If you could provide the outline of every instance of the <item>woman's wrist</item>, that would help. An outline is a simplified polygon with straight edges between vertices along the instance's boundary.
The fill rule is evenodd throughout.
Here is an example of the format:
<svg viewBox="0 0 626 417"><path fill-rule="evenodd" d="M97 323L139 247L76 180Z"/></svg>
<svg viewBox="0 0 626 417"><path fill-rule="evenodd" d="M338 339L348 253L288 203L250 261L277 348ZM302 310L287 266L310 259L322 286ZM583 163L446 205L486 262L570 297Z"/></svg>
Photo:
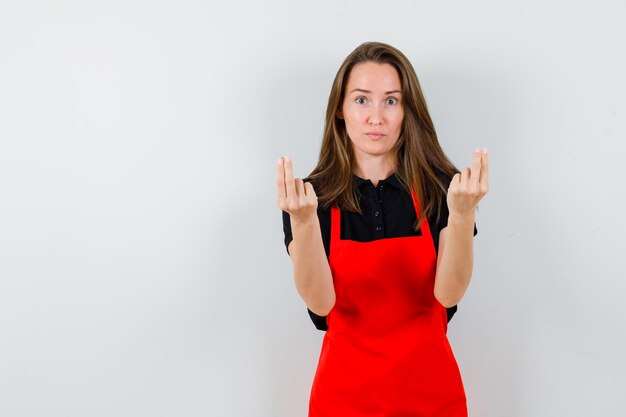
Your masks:
<svg viewBox="0 0 626 417"><path fill-rule="evenodd" d="M296 216L290 216L290 219L292 227L307 227L305 226L316 224L319 220L316 213L312 214L314 215Z"/></svg>
<svg viewBox="0 0 626 417"><path fill-rule="evenodd" d="M455 214L451 213L448 218L448 224L454 227L458 227L462 228L467 227L473 227L475 222L475 214L467 215L463 215Z"/></svg>

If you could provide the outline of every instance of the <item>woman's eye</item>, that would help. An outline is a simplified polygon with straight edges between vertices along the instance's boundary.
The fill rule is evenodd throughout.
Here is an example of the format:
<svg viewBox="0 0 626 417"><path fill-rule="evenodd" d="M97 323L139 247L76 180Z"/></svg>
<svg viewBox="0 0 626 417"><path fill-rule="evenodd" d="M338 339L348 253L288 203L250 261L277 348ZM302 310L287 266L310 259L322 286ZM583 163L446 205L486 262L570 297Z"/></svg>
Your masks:
<svg viewBox="0 0 626 417"><path fill-rule="evenodd" d="M359 97L355 99L359 104L365 104L365 101L368 100L364 97ZM398 103L397 99L393 98L389 98L388 101L389 104L394 105L395 105ZM389 102L390 100L392 102L390 103Z"/></svg>

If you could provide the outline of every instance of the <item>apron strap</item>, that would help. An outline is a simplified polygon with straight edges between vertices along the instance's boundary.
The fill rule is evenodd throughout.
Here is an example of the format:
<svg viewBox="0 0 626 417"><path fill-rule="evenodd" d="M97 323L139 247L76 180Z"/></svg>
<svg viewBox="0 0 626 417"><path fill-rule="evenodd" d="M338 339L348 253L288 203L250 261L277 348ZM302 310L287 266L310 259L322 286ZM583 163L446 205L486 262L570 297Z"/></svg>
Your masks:
<svg viewBox="0 0 626 417"><path fill-rule="evenodd" d="M416 218L419 218L421 207L419 200L414 190L412 189L411 188L411 193L416 213ZM430 228L428 223L428 219L424 219L422 222L420 229L422 233L423 237L424 236L430 235Z"/></svg>
<svg viewBox="0 0 626 417"><path fill-rule="evenodd" d="M340 240L340 211L335 205L331 206L331 236L332 240L336 240L336 241Z"/></svg>

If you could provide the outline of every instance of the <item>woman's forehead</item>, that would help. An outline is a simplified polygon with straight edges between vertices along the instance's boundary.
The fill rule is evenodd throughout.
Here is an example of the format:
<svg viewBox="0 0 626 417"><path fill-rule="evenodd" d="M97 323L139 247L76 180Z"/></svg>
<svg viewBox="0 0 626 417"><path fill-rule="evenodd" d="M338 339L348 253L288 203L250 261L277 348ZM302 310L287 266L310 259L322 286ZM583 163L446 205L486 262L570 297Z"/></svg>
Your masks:
<svg viewBox="0 0 626 417"><path fill-rule="evenodd" d="M346 88L347 93L355 92L381 94L389 94L393 92L398 93L401 89L400 78L396 70L391 64L381 63L366 62L354 66L350 74Z"/></svg>

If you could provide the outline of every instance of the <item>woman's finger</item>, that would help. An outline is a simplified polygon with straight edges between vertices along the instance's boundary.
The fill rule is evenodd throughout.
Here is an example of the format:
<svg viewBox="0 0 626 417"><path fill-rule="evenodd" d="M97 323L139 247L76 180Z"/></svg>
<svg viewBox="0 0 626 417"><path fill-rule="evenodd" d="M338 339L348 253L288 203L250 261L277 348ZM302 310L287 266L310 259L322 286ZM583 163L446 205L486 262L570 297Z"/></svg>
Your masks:
<svg viewBox="0 0 626 417"><path fill-rule="evenodd" d="M452 191L456 190L459 186L460 184L461 174L459 173L455 173L455 174L452 178L449 185L448 191Z"/></svg>
<svg viewBox="0 0 626 417"><path fill-rule="evenodd" d="M467 190L469 182L470 172L468 171L470 171L469 167L465 167L461 172L459 185L461 189L463 192Z"/></svg>
<svg viewBox="0 0 626 417"><path fill-rule="evenodd" d="M481 173L481 180L480 182L481 186L481 190L482 194L487 192L489 188L488 175L488 157L489 155L486 149L485 150L482 154Z"/></svg>
<svg viewBox="0 0 626 417"><path fill-rule="evenodd" d="M296 197L300 204L303 202L306 197L305 195L303 182L301 178L295 178L294 183L295 181Z"/></svg>
<svg viewBox="0 0 626 417"><path fill-rule="evenodd" d="M316 194L313 186L311 182L310 181L305 183L305 192L307 196L311 197L316 197Z"/></svg>
<svg viewBox="0 0 626 417"><path fill-rule="evenodd" d="M317 206L317 197L313 186L311 182L307 182L305 183L304 184L304 188L306 196L306 199L312 203L313 205Z"/></svg>
<svg viewBox="0 0 626 417"><path fill-rule="evenodd" d="M297 196L294 182L293 173L293 167L291 159L287 155L284 159L285 163L284 162L285 168L285 174L286 194L286 198L295 197Z"/></svg>
<svg viewBox="0 0 626 417"><path fill-rule="evenodd" d="M470 177L471 185L472 190L479 190L480 188L481 165L482 153L480 149L476 148L473 154L473 164L471 172L471 179Z"/></svg>

